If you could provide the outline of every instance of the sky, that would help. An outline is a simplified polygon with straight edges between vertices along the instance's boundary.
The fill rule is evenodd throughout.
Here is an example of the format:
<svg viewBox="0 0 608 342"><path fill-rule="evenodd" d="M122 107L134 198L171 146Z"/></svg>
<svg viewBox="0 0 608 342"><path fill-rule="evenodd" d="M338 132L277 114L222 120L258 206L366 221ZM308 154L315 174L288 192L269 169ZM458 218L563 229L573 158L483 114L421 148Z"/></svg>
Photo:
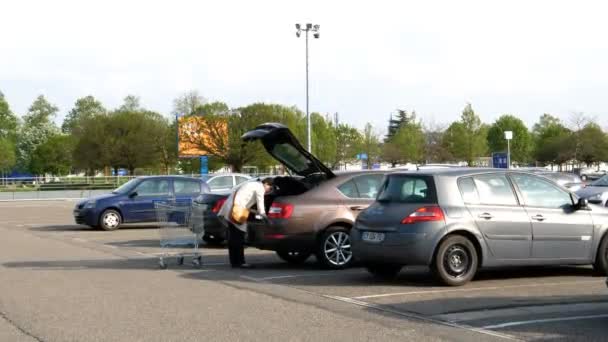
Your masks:
<svg viewBox="0 0 608 342"><path fill-rule="evenodd" d="M608 127L608 6L601 1L336 1L236 1L146 1L124 0L55 1L0 0L0 88L15 113L23 115L37 95L43 94L60 109L57 122L72 108L77 98L92 94L110 108L118 107L126 95L138 95L144 107L170 115L173 99L190 90L196 90L209 100L223 101L233 108L260 101L305 107L305 40L295 36L295 23L320 24L321 39L310 41L310 110L323 113L339 113L340 120L361 128L369 121L380 131L385 130L389 116L398 109L415 110L426 124L447 124L457 119L467 102L489 124L502 114L514 114L531 126L542 113L551 113L567 121L572 113L583 112L598 119L604 127Z"/></svg>

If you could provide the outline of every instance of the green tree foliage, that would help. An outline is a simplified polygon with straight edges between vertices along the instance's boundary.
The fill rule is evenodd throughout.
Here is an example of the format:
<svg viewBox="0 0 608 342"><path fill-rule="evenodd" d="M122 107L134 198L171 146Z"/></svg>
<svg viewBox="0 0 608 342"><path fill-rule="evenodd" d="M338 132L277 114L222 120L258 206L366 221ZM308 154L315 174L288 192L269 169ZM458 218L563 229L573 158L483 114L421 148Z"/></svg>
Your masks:
<svg viewBox="0 0 608 342"><path fill-rule="evenodd" d="M367 155L367 159L366 163L369 170L375 162L379 160L381 150L379 134L375 131L371 123L367 123L364 128L363 132L362 141L360 148L361 152Z"/></svg>
<svg viewBox="0 0 608 342"><path fill-rule="evenodd" d="M30 107L27 114L23 118L23 124L21 127L17 144L17 164L23 170L29 170L31 159L32 154L38 146L48 140L49 137L58 133L58 129L54 124L53 120L56 115L58 108L47 101L44 96L40 95L33 103Z"/></svg>
<svg viewBox="0 0 608 342"><path fill-rule="evenodd" d="M527 163L530 159L532 148L532 138L525 124L518 118L512 115L504 115L499 118L491 125L487 136L488 146L492 152L507 152L507 142L505 138L504 131L513 131L513 139L511 142L511 160L522 163Z"/></svg>
<svg viewBox="0 0 608 342"><path fill-rule="evenodd" d="M341 164L355 159L363 140L363 136L357 129L346 124L339 124L334 128L336 139L336 151L331 166L332 169L337 169Z"/></svg>
<svg viewBox="0 0 608 342"><path fill-rule="evenodd" d="M600 126L592 122L586 125L581 131L577 132L581 143L581 149L578 158L579 160L589 166L608 160L608 136L603 131Z"/></svg>
<svg viewBox="0 0 608 342"><path fill-rule="evenodd" d="M16 116L12 112L8 103L5 98L3 93L0 91L0 139L10 139L14 144L17 134L18 124L18 120Z"/></svg>
<svg viewBox="0 0 608 342"><path fill-rule="evenodd" d="M469 166L474 166L477 158L482 156L486 156L488 152L488 148L486 140L487 134L487 127L481 121L472 108L471 104L467 104L462 112L460 120L451 124L445 132L443 136L442 143L447 152L455 158L466 161Z"/></svg>
<svg viewBox="0 0 608 342"><path fill-rule="evenodd" d="M71 133L79 136L81 127L83 121L93 116L104 114L106 111L102 104L91 95L77 99L74 107L67 115L62 125L62 131L65 133Z"/></svg>
<svg viewBox="0 0 608 342"><path fill-rule="evenodd" d="M549 164L556 164L560 165L572 159L574 154L574 150L569 142L573 139L572 132L563 125L560 119L548 114L543 114L540 118L539 122L533 126L532 135L534 146L533 155L536 160L542 163Z"/></svg>
<svg viewBox="0 0 608 342"><path fill-rule="evenodd" d="M143 109L141 106L139 97L134 95L129 95L124 98L123 103L117 110L119 112L134 112L143 111Z"/></svg>
<svg viewBox="0 0 608 342"><path fill-rule="evenodd" d="M391 138L396 135L399 128L412 122L416 122L416 114L414 110L410 115L406 110L397 109L397 114L393 119L392 113L389 121L388 132L385 141L390 141Z"/></svg>
<svg viewBox="0 0 608 342"><path fill-rule="evenodd" d="M425 137L421 124L415 121L415 117L412 116L407 120L401 123L400 127L396 132L383 146L383 160L391 163L393 167L397 164L413 163L417 163L424 160Z"/></svg>
<svg viewBox="0 0 608 342"><path fill-rule="evenodd" d="M7 138L0 138L0 172L8 172L16 165L16 160L15 147L11 140Z"/></svg>
<svg viewBox="0 0 608 342"><path fill-rule="evenodd" d="M71 169L72 163L73 140L69 135L61 134L50 135L45 142L37 146L31 156L30 167L30 171L36 174L45 174L49 173L55 175L65 175L69 173Z"/></svg>
<svg viewBox="0 0 608 342"><path fill-rule="evenodd" d="M312 113L311 116L312 153L322 162L328 165L330 165L335 158L337 150L336 132L330 120L317 113Z"/></svg>
<svg viewBox="0 0 608 342"><path fill-rule="evenodd" d="M454 158L450 152L445 146L444 142L445 130L439 127L433 125L431 126L425 126L424 132L425 140L424 152L424 156L426 163L441 163L449 161L453 161Z"/></svg>
<svg viewBox="0 0 608 342"><path fill-rule="evenodd" d="M73 154L74 167L81 170L86 170L88 175L92 175L98 170L110 165L108 162L111 152L109 146L107 146L107 134L110 133L108 128L109 116L105 114L86 118L81 121L81 134L75 137L76 142L74 147Z"/></svg>

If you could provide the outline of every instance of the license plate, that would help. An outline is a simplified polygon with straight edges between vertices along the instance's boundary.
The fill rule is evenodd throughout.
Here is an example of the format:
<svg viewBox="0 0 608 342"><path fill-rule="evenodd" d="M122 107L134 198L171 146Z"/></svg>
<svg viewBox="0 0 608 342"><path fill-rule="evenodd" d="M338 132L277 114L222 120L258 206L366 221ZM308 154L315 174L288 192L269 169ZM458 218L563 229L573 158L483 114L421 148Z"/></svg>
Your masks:
<svg viewBox="0 0 608 342"><path fill-rule="evenodd" d="M363 232L362 236L362 240L369 242L381 242L384 240L385 236L385 234L384 233L370 232Z"/></svg>

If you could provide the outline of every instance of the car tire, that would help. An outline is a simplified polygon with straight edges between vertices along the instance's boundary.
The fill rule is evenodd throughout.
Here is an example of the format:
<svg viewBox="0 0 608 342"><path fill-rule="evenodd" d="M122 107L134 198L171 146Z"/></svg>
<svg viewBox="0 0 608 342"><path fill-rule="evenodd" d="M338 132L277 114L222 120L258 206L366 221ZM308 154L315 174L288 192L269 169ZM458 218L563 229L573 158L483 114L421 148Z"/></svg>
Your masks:
<svg viewBox="0 0 608 342"><path fill-rule="evenodd" d="M203 240L206 244L214 246L218 246L222 245L225 240L224 238L206 234L203 236Z"/></svg>
<svg viewBox="0 0 608 342"><path fill-rule="evenodd" d="M595 262L593 266L595 274L599 276L604 276L608 275L608 235L605 235L600 244L598 248Z"/></svg>
<svg viewBox="0 0 608 342"><path fill-rule="evenodd" d="M118 229L122 223L122 219L121 214L117 211L113 209L106 209L100 216L99 223L99 227L104 230L108 231L112 231Z"/></svg>
<svg viewBox="0 0 608 342"><path fill-rule="evenodd" d="M460 286L465 284L472 280L477 271L478 265L478 255L475 247L469 239L460 235L452 235L443 240L437 249L432 266L435 276L443 283L450 286Z"/></svg>
<svg viewBox="0 0 608 342"><path fill-rule="evenodd" d="M316 257L318 261L324 268L333 269L344 269L350 267L354 260L351 245L349 230L343 227L333 226L325 230L318 241L317 246Z"/></svg>
<svg viewBox="0 0 608 342"><path fill-rule="evenodd" d="M288 263L291 264L297 265L302 264L309 258L312 253L308 252L298 251L276 251L277 256Z"/></svg>
<svg viewBox="0 0 608 342"><path fill-rule="evenodd" d="M371 273L375 278L383 280L390 280L395 279L402 269L402 265L384 264L373 264L369 265L365 265L365 267L369 273Z"/></svg>

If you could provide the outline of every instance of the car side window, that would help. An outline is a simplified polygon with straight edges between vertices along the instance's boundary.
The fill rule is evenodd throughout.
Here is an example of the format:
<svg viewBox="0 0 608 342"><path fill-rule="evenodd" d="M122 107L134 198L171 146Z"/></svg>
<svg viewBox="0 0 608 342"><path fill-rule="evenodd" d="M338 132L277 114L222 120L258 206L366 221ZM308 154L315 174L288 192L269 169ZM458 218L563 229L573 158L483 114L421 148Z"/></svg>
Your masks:
<svg viewBox="0 0 608 342"><path fill-rule="evenodd" d="M573 204L570 194L551 183L538 177L520 174L513 174L511 177L519 189L523 197L526 206L546 208L564 208Z"/></svg>
<svg viewBox="0 0 608 342"><path fill-rule="evenodd" d="M381 186L384 175L364 175L355 177L352 181L355 183L359 196L358 198L375 199Z"/></svg>
<svg viewBox="0 0 608 342"><path fill-rule="evenodd" d="M487 205L499 205L514 206L518 205L517 199L510 183L506 176L502 174L487 174L473 177L479 198L479 203Z"/></svg>
<svg viewBox="0 0 608 342"><path fill-rule="evenodd" d="M468 178L463 178L458 181L459 190L460 190L463 200L465 204L480 204L480 199L473 178L467 177Z"/></svg>
<svg viewBox="0 0 608 342"><path fill-rule="evenodd" d="M339 191L344 195L347 197L352 198L359 198L359 194L355 185L355 183L351 180L347 181L349 182L344 183L338 187Z"/></svg>
<svg viewBox="0 0 608 342"><path fill-rule="evenodd" d="M248 178L241 176L237 176L235 177L236 185L237 185L242 183L248 181Z"/></svg>
<svg viewBox="0 0 608 342"><path fill-rule="evenodd" d="M209 187L213 190L214 189L228 189L233 187L233 183L232 176L221 176L211 179L208 183Z"/></svg>
<svg viewBox="0 0 608 342"><path fill-rule="evenodd" d="M201 192L201 187L199 182L187 180L181 180L177 179L175 180L174 181L174 191L176 195L184 195L197 194Z"/></svg>
<svg viewBox="0 0 608 342"><path fill-rule="evenodd" d="M137 186L136 191L138 196L167 196L170 194L169 187L169 181L162 179L152 179L148 180L144 180Z"/></svg>

